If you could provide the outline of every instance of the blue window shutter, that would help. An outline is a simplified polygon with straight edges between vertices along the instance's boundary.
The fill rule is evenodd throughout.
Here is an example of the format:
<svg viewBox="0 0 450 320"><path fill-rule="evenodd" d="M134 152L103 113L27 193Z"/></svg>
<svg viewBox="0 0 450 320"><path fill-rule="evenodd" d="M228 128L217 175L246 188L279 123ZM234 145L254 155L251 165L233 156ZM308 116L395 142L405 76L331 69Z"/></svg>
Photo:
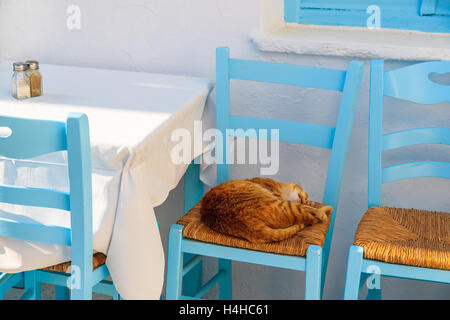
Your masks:
<svg viewBox="0 0 450 320"><path fill-rule="evenodd" d="M450 16L450 0L422 0L420 10L420 15L423 16Z"/></svg>
<svg viewBox="0 0 450 320"><path fill-rule="evenodd" d="M437 0L422 0L420 8L420 14L421 16L430 15L434 15L436 11Z"/></svg>
<svg viewBox="0 0 450 320"><path fill-rule="evenodd" d="M284 0L285 11L284 9L285 14L284 18L286 22L288 22L297 23L299 18L300 6L300 1L302 0Z"/></svg>
<svg viewBox="0 0 450 320"><path fill-rule="evenodd" d="M371 14L367 12L368 7L374 5L380 7L380 16L381 28L396 29L415 30L429 32L450 32L450 0L337 0L285 0L285 21L303 24L341 26L346 26L367 27L367 22Z"/></svg>

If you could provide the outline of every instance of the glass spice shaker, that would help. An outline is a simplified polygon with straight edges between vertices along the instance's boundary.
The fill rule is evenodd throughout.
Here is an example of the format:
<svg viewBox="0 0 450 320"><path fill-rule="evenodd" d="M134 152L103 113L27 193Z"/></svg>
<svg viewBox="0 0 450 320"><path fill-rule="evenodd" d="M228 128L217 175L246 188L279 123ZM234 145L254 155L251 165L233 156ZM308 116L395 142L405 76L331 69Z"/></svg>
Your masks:
<svg viewBox="0 0 450 320"><path fill-rule="evenodd" d="M15 62L13 66L14 73L12 77L12 96L17 99L22 99L29 98L31 95L29 78L26 72L28 67L27 68L27 64L20 62Z"/></svg>
<svg viewBox="0 0 450 320"><path fill-rule="evenodd" d="M34 60L29 60L25 62L28 64L28 68L27 73L29 78L30 84L31 97L39 96L42 95L42 76L39 70L39 65L38 61Z"/></svg>

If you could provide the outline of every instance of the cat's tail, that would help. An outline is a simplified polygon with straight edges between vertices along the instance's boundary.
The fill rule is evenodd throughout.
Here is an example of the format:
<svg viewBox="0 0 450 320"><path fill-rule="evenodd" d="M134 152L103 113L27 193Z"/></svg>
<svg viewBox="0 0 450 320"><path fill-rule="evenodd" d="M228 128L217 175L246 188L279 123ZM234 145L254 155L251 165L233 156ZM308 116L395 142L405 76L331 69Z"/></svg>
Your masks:
<svg viewBox="0 0 450 320"><path fill-rule="evenodd" d="M297 233L304 228L304 227L305 226L296 224L288 227L287 228L283 228L275 229L265 225L261 228L259 235L260 235L260 239L258 239L258 242L263 243L269 242L280 241L284 240L293 236Z"/></svg>

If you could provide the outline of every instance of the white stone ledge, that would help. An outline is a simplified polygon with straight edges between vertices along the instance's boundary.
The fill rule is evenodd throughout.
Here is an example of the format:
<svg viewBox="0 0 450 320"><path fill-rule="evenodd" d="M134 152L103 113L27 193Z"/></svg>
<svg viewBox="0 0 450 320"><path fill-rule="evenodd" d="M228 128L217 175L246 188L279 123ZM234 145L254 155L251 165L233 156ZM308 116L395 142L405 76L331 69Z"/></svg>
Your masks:
<svg viewBox="0 0 450 320"><path fill-rule="evenodd" d="M275 30L263 31L257 34L253 35L252 39L259 49L263 51L288 53L354 57L368 59L382 59L419 61L436 60L450 60L450 33L441 34L399 30L373 29L346 27L333 27L291 24L287 24Z"/></svg>

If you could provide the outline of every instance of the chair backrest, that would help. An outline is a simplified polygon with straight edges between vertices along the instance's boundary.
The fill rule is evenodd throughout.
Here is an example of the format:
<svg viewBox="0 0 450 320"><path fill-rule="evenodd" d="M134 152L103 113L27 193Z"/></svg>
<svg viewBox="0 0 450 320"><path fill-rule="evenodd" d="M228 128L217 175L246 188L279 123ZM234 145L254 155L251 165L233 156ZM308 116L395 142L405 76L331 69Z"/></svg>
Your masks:
<svg viewBox="0 0 450 320"><path fill-rule="evenodd" d="M28 119L4 116L0 116L0 127L9 128L10 135L6 137L0 137L0 155L10 158L19 159L24 159L59 151L67 150L68 156L69 183L70 193L45 189L4 185L0 185L0 202L26 206L53 208L70 211L71 217L71 229L67 228L28 223L21 223L8 220L0 219L0 236L15 238L26 240L71 246L72 266L78 266L83 275L81 279L83 285L84 277L92 273L92 256L93 252L92 235L92 197L91 162L88 118L83 114L70 113L65 123L55 121Z"/></svg>
<svg viewBox="0 0 450 320"><path fill-rule="evenodd" d="M370 82L369 144L368 206L381 206L381 184L389 182L418 177L433 177L450 178L450 163L433 161L419 161L399 164L382 168L382 155L383 151L419 144L450 144L450 128L443 128L433 127L412 129L383 134L383 97L387 96L422 104L434 104L442 102L450 102L450 90L449 86L438 84L429 79L430 73L450 73L450 61L436 61L421 63L389 71L384 71L384 62L380 60L371 61Z"/></svg>
<svg viewBox="0 0 450 320"><path fill-rule="evenodd" d="M246 60L230 59L229 54L229 48L217 48L216 57L216 92L217 98L216 125L226 139L223 145L222 154L227 155L228 138L226 129L255 129L258 133L259 129L279 129L279 141L302 144L331 149L331 154L323 201L322 202L333 207L335 212L332 216L329 229L323 249L325 267L323 271L325 272L337 208L353 121L363 74L363 63L358 61L351 61L347 71L305 66ZM332 90L342 92L342 96L336 126L332 127L308 123L251 117L243 117L230 115L230 79L235 79L291 85ZM218 184L229 180L229 166L226 162L218 165Z"/></svg>

